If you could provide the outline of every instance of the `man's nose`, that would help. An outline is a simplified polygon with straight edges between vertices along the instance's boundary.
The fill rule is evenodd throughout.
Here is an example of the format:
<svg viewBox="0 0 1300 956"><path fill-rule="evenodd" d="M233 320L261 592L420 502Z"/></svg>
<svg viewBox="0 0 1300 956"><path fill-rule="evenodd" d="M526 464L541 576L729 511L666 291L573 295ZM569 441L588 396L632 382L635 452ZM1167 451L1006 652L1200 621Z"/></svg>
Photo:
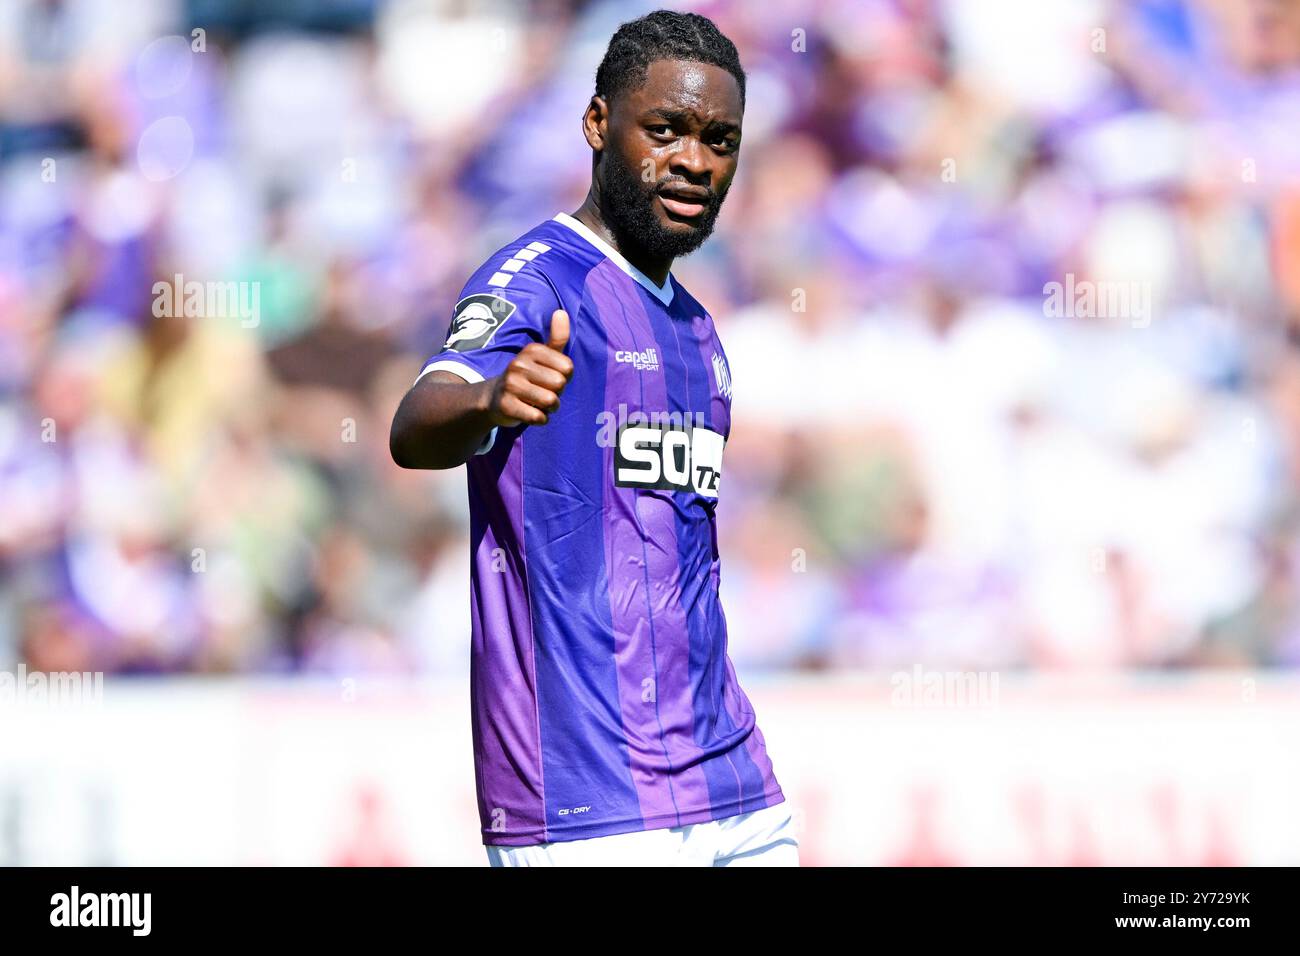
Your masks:
<svg viewBox="0 0 1300 956"><path fill-rule="evenodd" d="M673 152L669 165L669 171L682 176L695 185L708 185L711 179L712 167L708 151L698 138L687 136L679 140L679 148Z"/></svg>

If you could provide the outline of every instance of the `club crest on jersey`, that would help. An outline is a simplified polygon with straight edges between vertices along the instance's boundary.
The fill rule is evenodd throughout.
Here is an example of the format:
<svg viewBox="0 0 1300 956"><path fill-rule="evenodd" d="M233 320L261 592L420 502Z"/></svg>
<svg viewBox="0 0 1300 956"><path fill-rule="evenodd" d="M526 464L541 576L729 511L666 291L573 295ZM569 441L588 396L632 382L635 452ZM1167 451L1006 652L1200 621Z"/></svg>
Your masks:
<svg viewBox="0 0 1300 956"><path fill-rule="evenodd" d="M484 347L489 344L496 332L516 309L516 305L501 297L487 292L465 297L456 304L444 350L467 352Z"/></svg>
<svg viewBox="0 0 1300 956"><path fill-rule="evenodd" d="M615 486L677 491L693 491L704 498L718 499L725 437L705 427L678 428L655 425L629 425L620 429L614 457Z"/></svg>
<svg viewBox="0 0 1300 956"><path fill-rule="evenodd" d="M732 398L732 384L729 369L725 359L719 354L715 352L712 357L712 364L715 376L715 380L720 393L724 397L729 400Z"/></svg>

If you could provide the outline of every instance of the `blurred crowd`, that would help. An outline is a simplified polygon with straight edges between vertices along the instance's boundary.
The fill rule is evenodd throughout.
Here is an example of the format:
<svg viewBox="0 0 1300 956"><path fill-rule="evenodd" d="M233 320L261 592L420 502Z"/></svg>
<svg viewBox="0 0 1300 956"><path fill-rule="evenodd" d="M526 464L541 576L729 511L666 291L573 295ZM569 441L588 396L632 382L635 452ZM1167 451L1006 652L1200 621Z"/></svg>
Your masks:
<svg viewBox="0 0 1300 956"><path fill-rule="evenodd" d="M741 669L1286 667L1300 664L1300 10L1298 0L805 0L768 4L698 3L738 45L750 79L741 169L712 240L673 270L717 320L733 373L735 414L719 513L731 655ZM652 5L627 2L12 0L0 5L0 666L140 673L464 673L469 652L467 515L463 472L403 472L387 456L390 415L427 356L439 348L459 287L486 255L536 223L582 202L591 168L579 121L609 34ZM233 293L173 296L193 283Z"/></svg>

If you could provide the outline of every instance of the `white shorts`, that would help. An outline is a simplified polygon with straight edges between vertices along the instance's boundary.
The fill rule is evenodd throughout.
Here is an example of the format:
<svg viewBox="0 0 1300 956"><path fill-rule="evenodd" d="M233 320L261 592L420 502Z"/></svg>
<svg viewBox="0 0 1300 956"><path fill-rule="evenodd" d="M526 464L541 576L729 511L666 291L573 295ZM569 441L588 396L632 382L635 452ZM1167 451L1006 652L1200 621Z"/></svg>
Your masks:
<svg viewBox="0 0 1300 956"><path fill-rule="evenodd" d="M784 801L774 806L713 821L676 827L520 847L486 846L490 865L496 867L553 866L798 866L798 847L789 803Z"/></svg>

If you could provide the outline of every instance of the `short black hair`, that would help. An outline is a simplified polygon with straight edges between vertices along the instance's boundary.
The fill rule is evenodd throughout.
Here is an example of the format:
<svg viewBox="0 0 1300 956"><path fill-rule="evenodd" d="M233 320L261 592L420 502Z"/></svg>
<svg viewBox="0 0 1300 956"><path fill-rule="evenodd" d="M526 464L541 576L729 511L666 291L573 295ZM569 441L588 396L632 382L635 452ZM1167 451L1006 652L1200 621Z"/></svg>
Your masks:
<svg viewBox="0 0 1300 956"><path fill-rule="evenodd" d="M720 32L713 22L702 15L665 10L658 10L621 25L612 37L596 74L596 94L610 104L615 96L644 82L649 64L658 60L682 60L715 65L729 72L738 82L742 105L744 101L746 77L734 43Z"/></svg>

